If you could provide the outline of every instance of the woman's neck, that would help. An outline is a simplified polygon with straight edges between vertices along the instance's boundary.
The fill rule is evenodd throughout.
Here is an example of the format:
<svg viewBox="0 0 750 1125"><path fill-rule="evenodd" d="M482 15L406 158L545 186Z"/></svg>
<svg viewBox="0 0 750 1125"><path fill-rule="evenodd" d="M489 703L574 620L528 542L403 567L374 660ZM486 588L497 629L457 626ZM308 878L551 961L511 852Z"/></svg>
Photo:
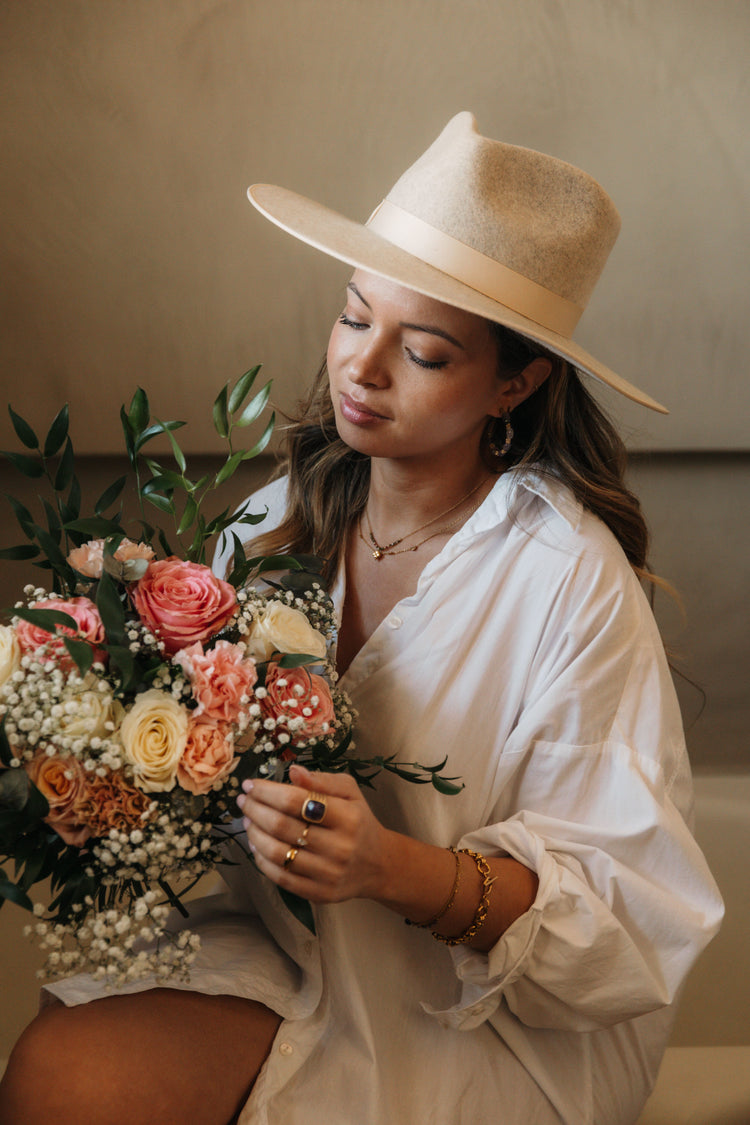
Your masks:
<svg viewBox="0 0 750 1125"><path fill-rule="evenodd" d="M478 506L491 489L497 477L479 461L472 465L442 467L438 472L433 467L411 466L403 463L373 459L371 466L370 487L366 510L366 514L380 540L390 540L407 533L422 524L445 515L446 520Z"/></svg>

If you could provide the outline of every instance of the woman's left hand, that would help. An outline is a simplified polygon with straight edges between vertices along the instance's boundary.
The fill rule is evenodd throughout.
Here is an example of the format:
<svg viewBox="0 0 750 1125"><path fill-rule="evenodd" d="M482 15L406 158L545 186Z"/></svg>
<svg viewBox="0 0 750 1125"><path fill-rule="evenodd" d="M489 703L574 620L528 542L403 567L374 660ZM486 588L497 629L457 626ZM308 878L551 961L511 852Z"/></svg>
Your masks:
<svg viewBox="0 0 750 1125"><path fill-rule="evenodd" d="M313 772L293 763L289 771L290 784L260 779L243 782L244 793L237 800L244 817L248 841L259 869L279 886L316 903L333 903L359 897L378 898L384 869L388 833L374 816L353 778L349 775ZM320 820L311 823L302 817L303 808L313 793L323 798L324 812Z"/></svg>

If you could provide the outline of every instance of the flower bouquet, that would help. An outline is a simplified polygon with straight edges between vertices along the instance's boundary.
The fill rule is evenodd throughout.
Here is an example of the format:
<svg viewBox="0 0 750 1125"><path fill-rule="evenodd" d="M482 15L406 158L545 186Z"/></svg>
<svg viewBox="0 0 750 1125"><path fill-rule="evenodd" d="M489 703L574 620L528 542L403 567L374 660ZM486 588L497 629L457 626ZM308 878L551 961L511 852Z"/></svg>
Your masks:
<svg viewBox="0 0 750 1125"><path fill-rule="evenodd" d="M52 494L40 523L19 500L8 497L27 542L0 552L4 557L31 561L51 575L50 589L29 584L0 631L0 863L0 904L11 899L37 916L29 929L48 954L41 976L62 976L86 969L115 986L148 974L186 979L200 940L187 930L171 934L166 922L171 907L188 914L182 898L203 875L227 861L226 840L242 836L234 805L244 777L267 775L283 781L292 760L323 771L348 770L364 786L383 768L451 794L459 788L436 767L353 757L353 708L337 684L331 654L336 624L316 559L286 556L247 558L237 530L265 518L244 508L208 519L204 512L206 497L269 443L273 416L251 449L233 449L234 432L258 420L267 402L269 385L248 399L259 369L255 368L221 391L213 407L214 427L230 448L217 474L192 481L174 433L183 423L152 421L147 395L139 389L121 416L133 484L141 513L135 537L117 508L129 478L121 477L103 491L91 516L83 516L66 406L55 418L43 444L26 421L9 407L16 434L29 453L4 453L22 474L46 482ZM207 564L207 548L224 534L233 537L233 567L226 579L215 576ZM147 503L172 520L178 542L187 537L189 545L173 550L165 531L145 519ZM166 467L145 452L149 442L166 433L177 467ZM29 898L32 886L49 878L52 896L47 908ZM286 895L288 906L312 928L310 904Z"/></svg>

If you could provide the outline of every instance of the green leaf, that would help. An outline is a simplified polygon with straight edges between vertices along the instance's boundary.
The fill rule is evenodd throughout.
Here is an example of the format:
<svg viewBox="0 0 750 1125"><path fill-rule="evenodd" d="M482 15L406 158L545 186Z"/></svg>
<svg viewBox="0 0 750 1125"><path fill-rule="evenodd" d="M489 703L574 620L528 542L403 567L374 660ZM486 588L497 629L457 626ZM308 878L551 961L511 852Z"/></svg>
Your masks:
<svg viewBox="0 0 750 1125"><path fill-rule="evenodd" d="M121 476L110 485L102 494L96 502L94 509L97 515L99 515L112 505L118 498L122 492L127 480L127 476Z"/></svg>
<svg viewBox="0 0 750 1125"><path fill-rule="evenodd" d="M54 508L50 505L48 501L44 500L43 504L47 518L49 532L56 544L60 544L62 530L58 514Z"/></svg>
<svg viewBox="0 0 750 1125"><path fill-rule="evenodd" d="M239 427L244 427L248 426L258 418L267 405L271 389L271 382L269 381L264 387L250 402L243 411L239 418L235 419L235 424Z"/></svg>
<svg viewBox="0 0 750 1125"><path fill-rule="evenodd" d="M33 539L36 533L36 528L33 517L28 509L19 501L14 497L6 493L6 497L13 508L17 520L23 532L28 538Z"/></svg>
<svg viewBox="0 0 750 1125"><path fill-rule="evenodd" d="M125 625L126 619L125 610L115 583L108 573L104 570L99 581L96 596L96 602L108 639L115 645L125 644Z"/></svg>
<svg viewBox="0 0 750 1125"><path fill-rule="evenodd" d="M13 560L26 560L34 558L39 555L39 548L32 544L25 544L14 547L0 549L0 559Z"/></svg>
<svg viewBox="0 0 750 1125"><path fill-rule="evenodd" d="M435 774L432 774L431 781L434 788L439 792L445 795L456 795L464 789L464 783L456 784Z"/></svg>
<svg viewBox="0 0 750 1125"><path fill-rule="evenodd" d="M135 449L138 453L142 447L150 440L157 435L183 427L186 423L183 421L171 420L148 427L140 436L135 443Z"/></svg>
<svg viewBox="0 0 750 1125"><path fill-rule="evenodd" d="M169 494L176 488L182 488L184 485L184 478L179 474L171 470L161 470L159 474L146 481L141 490L143 496L148 495L152 492L163 492Z"/></svg>
<svg viewBox="0 0 750 1125"><path fill-rule="evenodd" d="M135 465L136 452L134 434L129 419L128 415L123 404L120 409L120 418L125 440L127 454L131 465Z"/></svg>
<svg viewBox="0 0 750 1125"><path fill-rule="evenodd" d="M33 902L24 891L13 883L4 871L0 868L0 907L5 900L11 901L29 911L33 911Z"/></svg>
<svg viewBox="0 0 750 1125"><path fill-rule="evenodd" d="M215 479L215 485L217 486L223 483L233 475L236 470L245 458L244 451L240 450L230 455L217 473Z"/></svg>
<svg viewBox="0 0 750 1125"><path fill-rule="evenodd" d="M44 457L47 458L56 455L62 447L68 436L69 424L69 409L67 403L60 410L51 425L45 440L44 451Z"/></svg>
<svg viewBox="0 0 750 1125"><path fill-rule="evenodd" d="M198 504L192 496L188 496L182 516L177 531L178 535L183 534L194 522L199 511Z"/></svg>
<svg viewBox="0 0 750 1125"><path fill-rule="evenodd" d="M74 474L71 484L67 501L63 506L63 520L65 521L79 518L81 505L81 489L78 479Z"/></svg>
<svg viewBox="0 0 750 1125"><path fill-rule="evenodd" d="M256 365L240 377L234 387L229 398L228 405L229 414L234 414L238 409L244 400L252 386L258 373L261 369L261 365Z"/></svg>
<svg viewBox="0 0 750 1125"><path fill-rule="evenodd" d="M96 516L72 520L64 525L66 531L79 532L94 538L107 538L114 535L124 534L119 522L102 516Z"/></svg>
<svg viewBox="0 0 750 1125"><path fill-rule="evenodd" d="M244 452L243 460L248 460L257 456L265 449L269 442L275 425L275 413L273 413L263 433L258 441L252 448Z"/></svg>
<svg viewBox="0 0 750 1125"><path fill-rule="evenodd" d="M13 614L54 635L58 627L70 629L76 634L79 626L73 617L59 610L49 610L33 608L19 608L12 609Z"/></svg>
<svg viewBox="0 0 750 1125"><path fill-rule="evenodd" d="M321 658L306 654L284 654L277 663L279 667L288 669L300 667L309 664L321 664Z"/></svg>
<svg viewBox="0 0 750 1125"><path fill-rule="evenodd" d="M63 644L74 661L82 677L89 671L93 662L93 651L91 645L85 641L65 636L63 639Z"/></svg>
<svg viewBox="0 0 750 1125"><path fill-rule="evenodd" d="M158 529L158 540L165 557L171 557L174 553L167 539L163 529Z"/></svg>
<svg viewBox="0 0 750 1125"><path fill-rule="evenodd" d="M7 451L0 451L22 474L32 479L44 476L44 467L42 461L28 456Z"/></svg>
<svg viewBox="0 0 750 1125"><path fill-rule="evenodd" d="M31 783L26 771L17 767L0 771L0 809L19 812L24 809L27 803Z"/></svg>
<svg viewBox="0 0 750 1125"><path fill-rule="evenodd" d="M227 438L229 433L229 423L227 409L227 403L228 387L226 384L219 393L216 398L213 405L213 419L215 428L218 434L223 438Z"/></svg>
<svg viewBox="0 0 750 1125"><path fill-rule="evenodd" d="M175 508L173 499L159 493L153 492L144 496L145 499L160 511L170 514L174 514Z"/></svg>
<svg viewBox="0 0 750 1125"><path fill-rule="evenodd" d="M54 488L56 492L62 492L67 488L73 478L74 468L74 454L71 440L68 438L66 442L65 449L61 458L54 481Z"/></svg>
<svg viewBox="0 0 750 1125"><path fill-rule="evenodd" d="M28 423L19 415L13 411L12 407L8 403L8 410L15 432L22 444L31 449L39 450L39 444L38 439L34 431Z"/></svg>
<svg viewBox="0 0 750 1125"><path fill-rule="evenodd" d="M132 652L126 647L122 645L108 645L109 659L109 669L120 682L121 690L125 693L133 690L139 682L139 667Z"/></svg>
<svg viewBox="0 0 750 1125"><path fill-rule="evenodd" d="M49 814L50 807L46 797L44 795L32 781L30 784L26 807L27 816L29 820L40 821Z"/></svg>
<svg viewBox="0 0 750 1125"><path fill-rule="evenodd" d="M4 716L0 719L0 761L4 766L9 766L10 762L14 756L14 751L9 742L5 729L5 719Z"/></svg>
<svg viewBox="0 0 750 1125"><path fill-rule="evenodd" d="M128 422L134 437L135 438L142 433L149 423L150 409L148 399L145 392L142 388L138 388L132 398L127 415Z"/></svg>

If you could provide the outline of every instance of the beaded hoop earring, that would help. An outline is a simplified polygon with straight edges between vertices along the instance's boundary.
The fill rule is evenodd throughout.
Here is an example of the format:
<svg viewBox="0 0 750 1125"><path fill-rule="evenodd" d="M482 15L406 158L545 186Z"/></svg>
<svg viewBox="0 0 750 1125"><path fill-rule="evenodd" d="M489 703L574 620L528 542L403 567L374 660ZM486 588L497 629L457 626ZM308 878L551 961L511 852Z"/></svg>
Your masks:
<svg viewBox="0 0 750 1125"><path fill-rule="evenodd" d="M514 432L511 422L509 413L506 409L501 419L497 419L494 423L491 431L488 445L490 453L497 458L505 457L510 450L512 443ZM498 447L494 439L495 431L499 421L503 420L505 428L504 442L501 448Z"/></svg>

